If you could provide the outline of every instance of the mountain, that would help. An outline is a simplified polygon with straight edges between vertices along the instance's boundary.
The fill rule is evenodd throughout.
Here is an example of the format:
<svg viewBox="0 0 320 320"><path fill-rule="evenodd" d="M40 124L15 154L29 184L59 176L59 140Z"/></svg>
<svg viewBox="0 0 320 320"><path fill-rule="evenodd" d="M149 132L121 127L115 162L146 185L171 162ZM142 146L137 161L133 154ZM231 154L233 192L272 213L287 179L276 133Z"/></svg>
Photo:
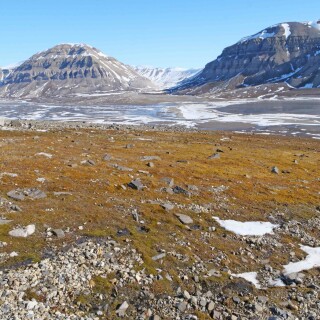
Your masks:
<svg viewBox="0 0 320 320"><path fill-rule="evenodd" d="M0 68L0 81L3 81L12 71L11 69L4 68ZM1 82L0 83L1 86Z"/></svg>
<svg viewBox="0 0 320 320"><path fill-rule="evenodd" d="M200 74L178 87L174 92L194 94L205 93L214 93L250 87L262 85L266 84L272 86L279 84L284 85L286 89L309 88L320 88L320 21L302 23L294 22L282 23L272 26L253 35L242 39L232 46L225 48L220 56L215 60L207 64Z"/></svg>
<svg viewBox="0 0 320 320"><path fill-rule="evenodd" d="M20 62L15 63L0 67L1 69L6 70L12 70L20 66L24 61L20 61Z"/></svg>
<svg viewBox="0 0 320 320"><path fill-rule="evenodd" d="M174 87L183 83L188 79L194 76L202 70L200 69L195 69L173 68L158 68L142 66L137 66L133 68L141 75L149 79L158 86L162 88L169 88Z"/></svg>
<svg viewBox="0 0 320 320"><path fill-rule="evenodd" d="M150 80L143 77L130 67L122 63L111 57L107 56L97 49L84 44L61 44L45 51L40 52L34 55L15 68L8 74L3 79L0 86L0 96L24 98L47 97L59 97L67 95L86 94L92 94L98 92L131 91L139 91L154 87L154 85Z"/></svg>

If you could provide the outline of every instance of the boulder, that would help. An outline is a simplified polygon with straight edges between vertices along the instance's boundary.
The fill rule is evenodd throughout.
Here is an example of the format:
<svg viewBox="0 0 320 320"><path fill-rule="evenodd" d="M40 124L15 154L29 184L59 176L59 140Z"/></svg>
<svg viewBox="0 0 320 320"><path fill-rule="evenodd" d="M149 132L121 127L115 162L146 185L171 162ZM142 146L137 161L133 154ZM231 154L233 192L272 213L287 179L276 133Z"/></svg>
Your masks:
<svg viewBox="0 0 320 320"><path fill-rule="evenodd" d="M177 218L179 219L181 223L186 224L191 224L193 223L193 219L187 215L183 214L176 214Z"/></svg>

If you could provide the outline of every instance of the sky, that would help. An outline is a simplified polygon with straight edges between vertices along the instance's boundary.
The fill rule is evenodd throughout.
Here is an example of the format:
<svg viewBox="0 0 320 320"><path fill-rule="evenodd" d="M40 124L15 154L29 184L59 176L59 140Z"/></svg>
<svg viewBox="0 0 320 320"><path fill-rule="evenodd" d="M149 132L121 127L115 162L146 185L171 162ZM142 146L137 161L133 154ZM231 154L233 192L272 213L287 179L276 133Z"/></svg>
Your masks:
<svg viewBox="0 0 320 320"><path fill-rule="evenodd" d="M0 39L1 43L0 58L0 66L4 66L27 59L35 53L61 43L86 43L95 47L126 64L162 67L175 67L200 68L217 57L225 47L233 44L242 38L255 33L269 26L281 22L316 20L320 18L320 0L301 1L297 0L270 0L266 1L254 0L84 0L0 0Z"/></svg>

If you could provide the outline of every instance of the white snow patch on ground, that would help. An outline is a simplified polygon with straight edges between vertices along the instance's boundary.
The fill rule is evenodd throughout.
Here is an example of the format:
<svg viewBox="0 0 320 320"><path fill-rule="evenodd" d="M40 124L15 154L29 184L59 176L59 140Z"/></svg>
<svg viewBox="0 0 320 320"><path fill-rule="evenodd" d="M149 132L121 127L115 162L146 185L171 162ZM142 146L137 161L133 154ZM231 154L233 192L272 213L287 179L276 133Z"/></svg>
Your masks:
<svg viewBox="0 0 320 320"><path fill-rule="evenodd" d="M257 279L257 272L245 272L247 273L236 274L232 274L232 276L239 278L245 279L247 281L253 284L254 284L255 287L259 289L261 288L259 281Z"/></svg>
<svg viewBox="0 0 320 320"><path fill-rule="evenodd" d="M284 273L285 275L293 273L297 273L302 271L311 269L316 267L320 267L320 247L315 247L315 248L307 246L300 246L301 248L307 255L305 259L301 261L297 262L291 262L288 264L284 266Z"/></svg>
<svg viewBox="0 0 320 320"><path fill-rule="evenodd" d="M271 234L273 233L273 229L277 227L278 225L273 224L269 222L251 221L249 222L244 222L232 220L221 220L221 219L217 217L213 217L220 225L221 226L227 230L243 236L262 236L266 234Z"/></svg>

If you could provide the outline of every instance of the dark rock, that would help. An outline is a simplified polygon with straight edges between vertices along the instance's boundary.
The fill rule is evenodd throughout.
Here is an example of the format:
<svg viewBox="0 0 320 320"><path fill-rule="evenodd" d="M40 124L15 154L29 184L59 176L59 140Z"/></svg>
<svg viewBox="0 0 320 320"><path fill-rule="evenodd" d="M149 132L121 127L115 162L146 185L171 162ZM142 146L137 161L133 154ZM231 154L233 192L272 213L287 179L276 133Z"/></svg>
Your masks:
<svg viewBox="0 0 320 320"><path fill-rule="evenodd" d="M121 237L124 236L129 236L131 235L130 231L126 228L122 229L119 229L117 232L117 236Z"/></svg>
<svg viewBox="0 0 320 320"><path fill-rule="evenodd" d="M128 185L128 187L129 187L136 190L141 190L145 187L144 186L139 179L134 179L136 180L132 180Z"/></svg>
<svg viewBox="0 0 320 320"><path fill-rule="evenodd" d="M270 307L270 311L271 311L273 315L279 316L285 319L286 319L290 316L289 315L286 311L275 306L271 306L273 307Z"/></svg>
<svg viewBox="0 0 320 320"><path fill-rule="evenodd" d="M144 226L138 226L137 229L138 232L141 233L149 233L150 231L150 229L148 227Z"/></svg>
<svg viewBox="0 0 320 320"><path fill-rule="evenodd" d="M193 230L201 230L202 229L200 225L197 224L195 225L190 226L190 229Z"/></svg>
<svg viewBox="0 0 320 320"><path fill-rule="evenodd" d="M283 282L287 285L290 285L294 283L297 284L302 284L305 276L303 273L298 273L294 272L296 273L291 273L286 275L282 275L281 278Z"/></svg>
<svg viewBox="0 0 320 320"><path fill-rule="evenodd" d="M189 196L190 194L188 191L183 188L179 186L175 186L173 189L173 192L177 194L183 194Z"/></svg>
<svg viewBox="0 0 320 320"><path fill-rule="evenodd" d="M10 206L10 210L17 212L21 212L23 210L18 206L13 204L11 205Z"/></svg>
<svg viewBox="0 0 320 320"><path fill-rule="evenodd" d="M176 161L178 162L176 163L187 163L185 164L189 163L188 160L185 160L181 159Z"/></svg>

